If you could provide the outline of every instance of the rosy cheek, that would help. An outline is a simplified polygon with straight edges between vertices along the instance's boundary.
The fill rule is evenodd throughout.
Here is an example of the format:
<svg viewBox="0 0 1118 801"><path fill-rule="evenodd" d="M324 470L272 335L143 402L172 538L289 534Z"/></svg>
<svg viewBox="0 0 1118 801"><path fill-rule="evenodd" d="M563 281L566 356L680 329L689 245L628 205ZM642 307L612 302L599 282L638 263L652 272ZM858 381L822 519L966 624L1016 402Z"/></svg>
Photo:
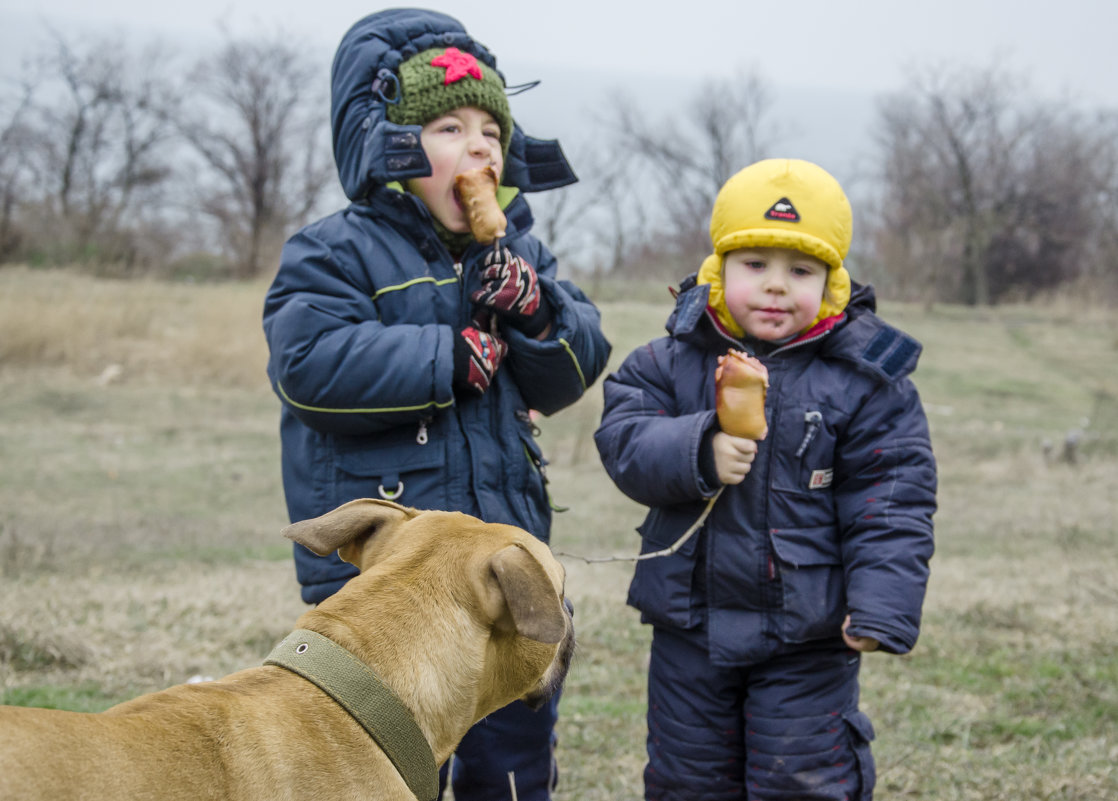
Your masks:
<svg viewBox="0 0 1118 801"><path fill-rule="evenodd" d="M807 314L813 318L818 314L822 304L822 297L820 292L810 291L804 291L798 297L798 306Z"/></svg>
<svg viewBox="0 0 1118 801"><path fill-rule="evenodd" d="M814 303L818 304L822 303L823 287L817 284L810 286L806 286L801 289L799 293L802 302L806 304L810 304Z"/></svg>
<svg viewBox="0 0 1118 801"><path fill-rule="evenodd" d="M748 306L748 302L751 294L749 286L741 282L731 282L723 288L727 306L732 309L740 309Z"/></svg>

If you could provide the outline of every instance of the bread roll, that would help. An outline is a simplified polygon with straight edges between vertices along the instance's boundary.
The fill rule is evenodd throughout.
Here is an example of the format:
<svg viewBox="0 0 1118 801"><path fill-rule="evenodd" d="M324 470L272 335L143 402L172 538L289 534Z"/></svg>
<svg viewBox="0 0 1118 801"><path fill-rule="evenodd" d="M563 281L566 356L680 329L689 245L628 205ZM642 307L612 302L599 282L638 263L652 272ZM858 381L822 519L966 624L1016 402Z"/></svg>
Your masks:
<svg viewBox="0 0 1118 801"><path fill-rule="evenodd" d="M764 439L767 434L767 424L765 416L765 402L768 383L767 369L759 360L740 351L730 350L727 354L719 357L715 375L717 416L721 429L732 436L758 440Z"/></svg>

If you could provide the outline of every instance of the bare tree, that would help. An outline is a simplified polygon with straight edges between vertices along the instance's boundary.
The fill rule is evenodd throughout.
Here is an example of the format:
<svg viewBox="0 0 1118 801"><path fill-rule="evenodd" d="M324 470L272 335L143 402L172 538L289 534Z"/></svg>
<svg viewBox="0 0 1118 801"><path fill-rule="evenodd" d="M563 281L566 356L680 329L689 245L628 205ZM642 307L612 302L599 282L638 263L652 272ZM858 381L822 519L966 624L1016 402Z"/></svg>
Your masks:
<svg viewBox="0 0 1118 801"><path fill-rule="evenodd" d="M155 46L137 52L117 37L76 40L51 30L49 48L39 60L33 82L27 85L4 150L14 147L22 171L35 177L24 181L19 205L33 213L38 230L32 231L33 247L53 249L61 259L134 263L139 257L139 243L149 232L143 225L154 205L149 202L169 175L163 148L174 132L168 121L168 109L176 96L163 76L167 49Z"/></svg>
<svg viewBox="0 0 1118 801"><path fill-rule="evenodd" d="M692 99L663 120L651 121L631 103L620 98L606 124L615 137L617 153L630 154L638 160L642 182L629 187L629 191L655 197L657 203L648 205L649 221L656 232L645 244L652 245L654 251L673 254L674 261L695 265L709 250L709 218L714 199L724 182L740 169L761 158L773 129L768 119L772 101L763 79L753 70L736 78L710 80L699 86ZM642 262L650 255L644 251Z"/></svg>
<svg viewBox="0 0 1118 801"><path fill-rule="evenodd" d="M1091 159L1094 172L1100 176L1093 200L1099 213L1095 217L1096 226L1082 263L1083 269L1079 277L1081 284L1079 288L1096 300L1111 304L1118 303L1118 272L1113 268L1118 262L1118 151L1114 143L1118 142L1118 111L1112 110L1098 114L1094 120L1092 129L1096 138L1106 145L1095 148Z"/></svg>
<svg viewBox="0 0 1118 801"><path fill-rule="evenodd" d="M914 77L905 91L882 102L878 140L882 150L882 193L880 224L874 235L880 254L896 273L915 278L918 289L944 300L983 306L1004 298L1019 297L1075 277L1100 214L1099 196L1114 174L1114 148L1111 137L1064 103L1043 104L1029 99L1022 80L993 69L982 71L929 70Z"/></svg>
<svg viewBox="0 0 1118 801"><path fill-rule="evenodd" d="M305 221L334 173L324 132L329 119L322 93L315 93L316 83L326 84L323 70L316 69L289 37L278 34L267 40L228 39L216 56L200 60L191 77L198 104L185 110L179 126L207 169L198 186L202 211L217 223L223 243L233 257L236 277L254 277L276 262L278 252L290 228Z"/></svg>
<svg viewBox="0 0 1118 801"><path fill-rule="evenodd" d="M16 210L21 198L31 185L28 155L32 148L33 137L26 123L26 119L35 89L34 81L28 78L16 83L14 92L0 96L0 172L0 262L14 255L21 245L22 237L16 218Z"/></svg>
<svg viewBox="0 0 1118 801"><path fill-rule="evenodd" d="M595 129L585 139L575 144L572 162L581 178L578 184L558 190L550 191L532 199L532 206L536 214L538 233L562 262L571 263L576 270L599 279L605 274L619 272L634 245L641 242L645 233L644 197L633 189L637 182L638 164L634 153L620 145L603 147L602 142L610 137Z"/></svg>

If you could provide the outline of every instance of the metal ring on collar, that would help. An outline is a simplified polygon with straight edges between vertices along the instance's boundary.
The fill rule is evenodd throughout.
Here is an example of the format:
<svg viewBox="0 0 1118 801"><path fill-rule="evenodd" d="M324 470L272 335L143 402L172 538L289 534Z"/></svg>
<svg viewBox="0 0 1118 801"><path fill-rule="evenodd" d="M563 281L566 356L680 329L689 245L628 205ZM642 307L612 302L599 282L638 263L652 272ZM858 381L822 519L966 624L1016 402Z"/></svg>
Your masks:
<svg viewBox="0 0 1118 801"><path fill-rule="evenodd" d="M387 500L394 500L399 497L403 493L404 487L402 480L400 480L394 491L386 491L383 485L378 485L378 492L381 498Z"/></svg>

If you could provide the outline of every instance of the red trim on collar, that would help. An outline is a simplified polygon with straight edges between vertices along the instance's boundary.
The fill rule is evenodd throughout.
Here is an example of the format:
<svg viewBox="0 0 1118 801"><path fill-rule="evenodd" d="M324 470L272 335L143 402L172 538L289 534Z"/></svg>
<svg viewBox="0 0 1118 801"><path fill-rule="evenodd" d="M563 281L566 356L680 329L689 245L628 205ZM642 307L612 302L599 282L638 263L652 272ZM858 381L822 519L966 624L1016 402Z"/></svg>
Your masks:
<svg viewBox="0 0 1118 801"><path fill-rule="evenodd" d="M706 307L706 312L709 318L716 328L719 333L724 336L735 342L739 341L739 338L732 332L728 330L720 318L716 310L708 303Z"/></svg>
<svg viewBox="0 0 1118 801"><path fill-rule="evenodd" d="M781 347L785 347L821 336L827 333L845 319L846 315L845 311L836 315L823 319ZM707 315L721 335L737 342L737 337L727 329L714 308L708 304L706 308Z"/></svg>
<svg viewBox="0 0 1118 801"><path fill-rule="evenodd" d="M787 344L793 344L801 341L818 337L830 331L846 317L845 311L836 315L822 319L810 328Z"/></svg>

